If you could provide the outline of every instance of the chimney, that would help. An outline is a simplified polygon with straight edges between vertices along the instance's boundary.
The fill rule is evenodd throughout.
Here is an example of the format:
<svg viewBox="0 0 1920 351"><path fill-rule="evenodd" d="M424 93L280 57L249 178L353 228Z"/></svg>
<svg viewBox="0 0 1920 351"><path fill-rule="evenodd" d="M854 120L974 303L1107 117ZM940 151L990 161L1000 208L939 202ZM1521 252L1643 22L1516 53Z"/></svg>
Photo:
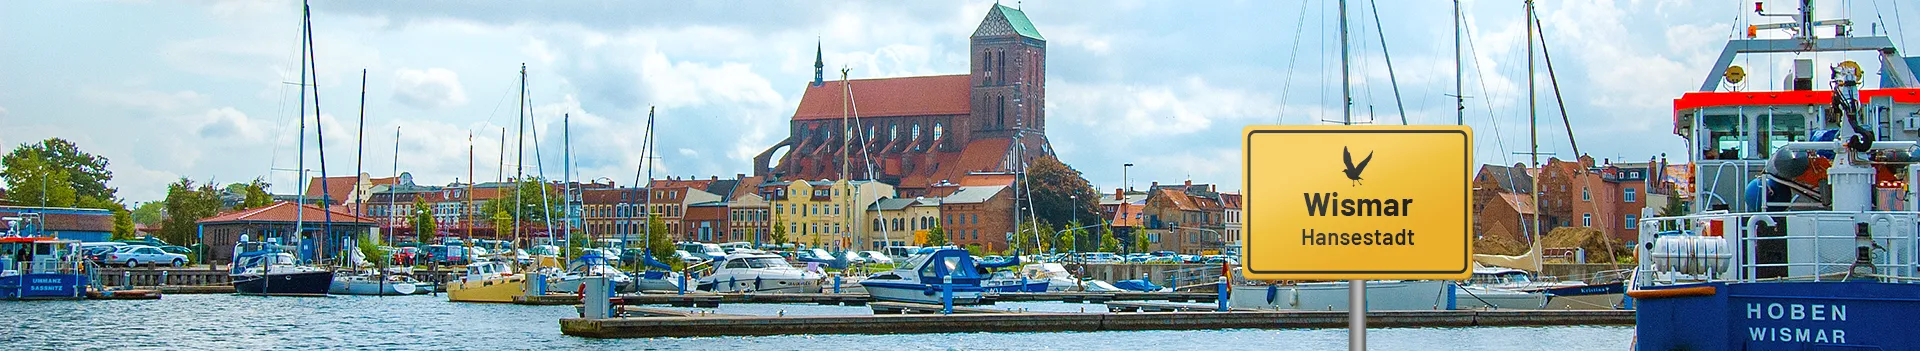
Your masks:
<svg viewBox="0 0 1920 351"><path fill-rule="evenodd" d="M735 180L743 180L747 177L743 174L745 173L736 173L736 177Z"/></svg>
<svg viewBox="0 0 1920 351"><path fill-rule="evenodd" d="M1124 188L1116 188L1115 195L1115 200L1123 200L1125 199L1124 194Z"/></svg>
<svg viewBox="0 0 1920 351"><path fill-rule="evenodd" d="M710 180L713 181L717 181L718 179L717 175L712 175L711 177L710 175Z"/></svg>
<svg viewBox="0 0 1920 351"><path fill-rule="evenodd" d="M1184 186L1189 188L1192 187L1192 181L1189 179L1184 181Z"/></svg>
<svg viewBox="0 0 1920 351"><path fill-rule="evenodd" d="M1153 181L1155 182L1151 182L1150 187L1150 191L1154 189L1159 187L1157 181Z"/></svg>

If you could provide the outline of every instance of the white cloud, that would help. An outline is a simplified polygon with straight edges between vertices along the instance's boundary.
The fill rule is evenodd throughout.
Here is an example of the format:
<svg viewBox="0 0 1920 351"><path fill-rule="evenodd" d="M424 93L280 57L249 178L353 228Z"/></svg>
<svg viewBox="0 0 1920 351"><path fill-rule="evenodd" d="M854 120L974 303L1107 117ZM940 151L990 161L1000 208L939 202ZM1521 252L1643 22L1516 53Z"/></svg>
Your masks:
<svg viewBox="0 0 1920 351"><path fill-rule="evenodd" d="M467 103L467 98L457 73L443 68L429 68L424 70L414 69L401 69L394 72L393 97L398 102L420 109L437 109L461 106Z"/></svg>

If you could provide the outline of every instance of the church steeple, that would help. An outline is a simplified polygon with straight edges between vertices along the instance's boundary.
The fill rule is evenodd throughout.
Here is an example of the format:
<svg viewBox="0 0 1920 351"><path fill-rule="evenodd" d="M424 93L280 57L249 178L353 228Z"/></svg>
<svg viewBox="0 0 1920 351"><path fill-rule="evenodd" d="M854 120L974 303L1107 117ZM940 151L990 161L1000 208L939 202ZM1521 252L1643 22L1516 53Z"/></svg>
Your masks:
<svg viewBox="0 0 1920 351"><path fill-rule="evenodd" d="M823 60L823 45L817 40L816 55L816 61L814 66L815 70L815 79L812 84L813 87L819 87L824 85L824 80L823 71L824 67Z"/></svg>

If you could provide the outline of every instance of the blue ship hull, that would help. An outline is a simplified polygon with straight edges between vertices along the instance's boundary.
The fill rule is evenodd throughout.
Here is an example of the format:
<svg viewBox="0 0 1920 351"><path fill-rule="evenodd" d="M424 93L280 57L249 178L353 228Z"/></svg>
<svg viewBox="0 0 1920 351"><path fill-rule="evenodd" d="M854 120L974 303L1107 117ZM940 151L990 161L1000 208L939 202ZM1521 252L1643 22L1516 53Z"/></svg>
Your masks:
<svg viewBox="0 0 1920 351"><path fill-rule="evenodd" d="M1712 287L1712 294L1637 299L1637 350L1753 350L1904 349L1920 344L1920 334L1911 330L1912 320L1920 314L1920 284L1865 282L1764 282L1760 283L1712 283L1666 286L1654 290Z"/></svg>
<svg viewBox="0 0 1920 351"><path fill-rule="evenodd" d="M86 276L75 274L41 273L0 277L0 300L72 299L80 299L85 297L84 287L89 283Z"/></svg>
<svg viewBox="0 0 1920 351"><path fill-rule="evenodd" d="M989 286L983 285L982 288L985 292L1045 292L1049 289L1049 284L1047 280L1035 280L1023 285L1016 283L1014 284Z"/></svg>

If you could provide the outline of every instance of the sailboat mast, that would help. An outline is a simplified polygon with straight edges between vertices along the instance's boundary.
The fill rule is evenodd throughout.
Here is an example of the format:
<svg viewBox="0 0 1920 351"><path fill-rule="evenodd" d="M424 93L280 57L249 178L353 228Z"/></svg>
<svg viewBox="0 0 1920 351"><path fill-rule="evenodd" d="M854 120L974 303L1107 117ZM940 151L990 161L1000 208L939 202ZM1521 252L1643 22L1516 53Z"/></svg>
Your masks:
<svg viewBox="0 0 1920 351"><path fill-rule="evenodd" d="M320 166L322 195L323 231L317 238L315 247L316 257L321 256L317 253L324 252L327 244L331 243L328 237L332 234L331 227L331 200L326 180L328 174L326 169L324 142L324 132L318 91L317 87L311 91L313 96L316 139L316 149ZM310 70L317 82L317 54L313 48L313 34L311 30L310 12L308 11L306 25L310 29L306 31L307 50L308 58L306 68Z"/></svg>
<svg viewBox="0 0 1920 351"><path fill-rule="evenodd" d="M1527 27L1528 85L1528 109L1530 132L1530 162L1533 169L1540 169L1538 157L1540 154L1539 149L1537 127L1537 107L1535 81L1535 59L1533 53L1535 29L1532 19L1534 15L1534 2L1530 0L1525 0L1525 9L1523 25ZM1532 221L1533 229L1529 236L1531 240L1529 254L1535 257L1535 267L1539 266L1540 253L1538 248L1543 240L1544 226L1540 221L1539 205L1540 201L1539 180L1541 176L1537 175L1531 178L1533 183L1531 187L1534 212ZM1544 170L1540 170L1540 175L1544 175Z"/></svg>
<svg viewBox="0 0 1920 351"><path fill-rule="evenodd" d="M517 242L520 237L521 227L520 221L522 214L523 201L521 185L524 180L524 162L526 118L525 114L526 88L526 67L523 62L520 72L520 93L518 113L518 128L516 144L516 176L513 184L515 205L513 220L513 238Z"/></svg>
<svg viewBox="0 0 1920 351"><path fill-rule="evenodd" d="M469 135L469 178L467 184L468 189L464 197L466 207L463 211L467 217L465 228L466 235L470 240L475 225L473 221L473 213L478 210L473 206L474 190L477 179L474 175L474 167L475 151L473 134L470 130Z"/></svg>
<svg viewBox="0 0 1920 351"><path fill-rule="evenodd" d="M360 186L365 180L363 176L364 170L364 144L366 88L367 80L367 69L362 69L362 83L360 93L359 119L356 138L356 163L354 193L356 197L361 195L367 190ZM356 215L362 214L361 208L362 206L357 200L353 210Z"/></svg>
<svg viewBox="0 0 1920 351"><path fill-rule="evenodd" d="M1350 55L1348 41L1348 28L1346 3L1344 0L1339 2L1339 30L1341 46L1342 99L1343 115L1342 121L1343 125L1352 125L1352 119L1350 85L1350 69L1349 65Z"/></svg>
<svg viewBox="0 0 1920 351"><path fill-rule="evenodd" d="M851 69L842 67L841 71L842 75L843 97L843 114L842 119L843 133L841 162L840 181L848 185L848 192L841 202L844 210L842 222L846 232L836 231L835 243L843 245L844 237L858 223L852 220L854 210L851 192L853 188L852 179L848 170L851 162L850 156L854 127L849 123L850 117L851 88L848 82L848 74Z"/></svg>
<svg viewBox="0 0 1920 351"><path fill-rule="evenodd" d="M563 198L564 202L563 229L560 254L564 263L569 257L566 248L570 243L572 230L574 195L571 173L572 166L571 162L570 129L570 114L563 114L563 163L562 167L563 173Z"/></svg>
<svg viewBox="0 0 1920 351"><path fill-rule="evenodd" d="M389 205L387 208L389 213L388 230L388 242L392 244L395 240L392 228L394 223L398 221L396 217L397 212L392 210L395 209L397 193L393 187L398 184L397 178L399 173L397 163L399 152L399 148L401 131L401 127L396 126L394 145L393 167L392 171L396 180L394 184L390 185L389 192ZM470 143L471 141L471 132L470 134Z"/></svg>
<svg viewBox="0 0 1920 351"><path fill-rule="evenodd" d="M302 25L300 42L303 43L300 56L301 61L298 69L300 75L299 108L299 135L297 143L297 159L295 171L297 194L297 203L293 237L301 236L304 231L304 211L307 189L306 171L304 167L305 155L304 143L305 137L306 90L308 86L307 64L309 45L305 45L305 39L310 28L308 24L310 20L310 8L303 0L302 9Z"/></svg>
<svg viewBox="0 0 1920 351"><path fill-rule="evenodd" d="M650 106L647 120L642 154L643 158L642 162L646 175L644 186L637 180L635 187L643 187L643 206L640 212L643 216L643 221L641 227L646 255L652 255L651 246L652 239L651 220L653 215L651 205L651 199L653 195L651 186L653 165L655 108Z"/></svg>
<svg viewBox="0 0 1920 351"><path fill-rule="evenodd" d="M1462 89L1463 72L1461 54L1461 25L1462 19L1459 0L1453 0L1454 40L1454 50L1456 81L1455 79L1456 117L1456 125L1464 125L1464 97Z"/></svg>

